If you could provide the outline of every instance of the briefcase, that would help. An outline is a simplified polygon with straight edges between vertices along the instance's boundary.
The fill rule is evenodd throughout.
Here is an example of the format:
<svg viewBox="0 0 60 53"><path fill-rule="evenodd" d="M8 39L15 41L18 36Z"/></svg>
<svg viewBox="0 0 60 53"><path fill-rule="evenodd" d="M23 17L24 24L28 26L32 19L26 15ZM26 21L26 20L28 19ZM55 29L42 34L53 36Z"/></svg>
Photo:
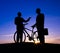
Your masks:
<svg viewBox="0 0 60 53"><path fill-rule="evenodd" d="M44 35L48 35L48 28L44 28Z"/></svg>

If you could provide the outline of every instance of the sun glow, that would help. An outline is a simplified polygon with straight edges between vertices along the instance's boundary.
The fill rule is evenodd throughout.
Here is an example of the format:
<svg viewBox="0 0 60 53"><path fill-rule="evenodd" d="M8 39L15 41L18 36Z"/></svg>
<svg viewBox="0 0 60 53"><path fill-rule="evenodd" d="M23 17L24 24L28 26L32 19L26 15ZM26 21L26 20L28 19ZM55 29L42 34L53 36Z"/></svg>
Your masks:
<svg viewBox="0 0 60 53"><path fill-rule="evenodd" d="M36 39L33 40L35 40L34 43L36 44L40 43L40 41Z"/></svg>

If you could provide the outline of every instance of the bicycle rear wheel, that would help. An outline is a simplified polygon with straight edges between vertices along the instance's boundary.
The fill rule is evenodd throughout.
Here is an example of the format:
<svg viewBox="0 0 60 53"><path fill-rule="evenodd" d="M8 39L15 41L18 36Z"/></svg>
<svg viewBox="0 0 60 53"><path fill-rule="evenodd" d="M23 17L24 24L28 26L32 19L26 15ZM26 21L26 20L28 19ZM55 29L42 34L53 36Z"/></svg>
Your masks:
<svg viewBox="0 0 60 53"><path fill-rule="evenodd" d="M13 37L15 44L17 41L17 30L14 34L14 37Z"/></svg>
<svg viewBox="0 0 60 53"><path fill-rule="evenodd" d="M14 37L13 38L15 43L17 43L17 30L14 34ZM24 34L23 32L22 41L25 42L26 38L25 32ZM19 40L19 42L20 42L20 41Z"/></svg>

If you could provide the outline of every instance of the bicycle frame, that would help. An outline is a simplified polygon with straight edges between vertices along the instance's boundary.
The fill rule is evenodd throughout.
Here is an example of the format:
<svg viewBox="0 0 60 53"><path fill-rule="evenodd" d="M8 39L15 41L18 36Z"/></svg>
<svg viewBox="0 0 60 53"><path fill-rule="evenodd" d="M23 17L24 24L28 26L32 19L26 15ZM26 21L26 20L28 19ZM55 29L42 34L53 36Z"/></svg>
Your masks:
<svg viewBox="0 0 60 53"><path fill-rule="evenodd" d="M34 38L34 36L37 31L33 31L34 29L32 27L32 30L29 29L24 27L23 33L25 37L24 42L25 42L27 36L31 42L31 40L35 41ZM14 33L14 41L17 42L17 40L15 38L17 31ZM31 33L31 36L27 31L27 30L32 32ZM25 23L24 26L26 25ZM26 34L27 34L27 35L26 36ZM17 37L16 36L16 38L17 38Z"/></svg>

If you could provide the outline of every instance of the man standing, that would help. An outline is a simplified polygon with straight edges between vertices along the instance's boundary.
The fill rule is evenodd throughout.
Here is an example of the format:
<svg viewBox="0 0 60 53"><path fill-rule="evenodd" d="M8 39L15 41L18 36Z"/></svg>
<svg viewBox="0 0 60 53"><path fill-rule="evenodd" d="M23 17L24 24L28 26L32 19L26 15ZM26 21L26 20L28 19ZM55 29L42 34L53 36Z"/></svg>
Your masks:
<svg viewBox="0 0 60 53"><path fill-rule="evenodd" d="M21 43L22 41L22 37L24 28L23 21L25 23L29 21L30 20L30 16L27 20L24 20L21 16L21 12L18 12L17 15L19 16L16 17L14 22L16 26L17 34L17 43L19 43L19 38Z"/></svg>
<svg viewBox="0 0 60 53"><path fill-rule="evenodd" d="M34 28L36 26L38 33L38 37L40 41L40 43L43 43L41 44L45 43L44 32L44 14L42 14L40 9L38 7L36 10L37 15L36 19L36 23L32 26Z"/></svg>

